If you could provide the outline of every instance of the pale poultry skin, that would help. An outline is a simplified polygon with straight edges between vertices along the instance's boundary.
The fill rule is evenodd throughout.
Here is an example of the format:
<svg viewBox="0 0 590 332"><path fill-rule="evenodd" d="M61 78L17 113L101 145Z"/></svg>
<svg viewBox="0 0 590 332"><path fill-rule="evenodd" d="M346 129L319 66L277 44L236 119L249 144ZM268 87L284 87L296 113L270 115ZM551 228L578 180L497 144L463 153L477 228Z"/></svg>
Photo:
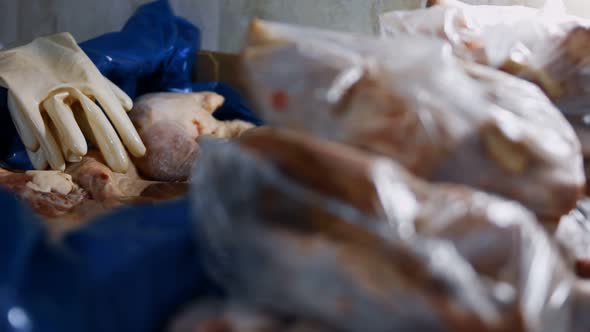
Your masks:
<svg viewBox="0 0 590 332"><path fill-rule="evenodd" d="M131 118L147 148L145 157L133 159L141 175L149 179L161 181L183 181L188 178L192 166L198 155L199 147L197 139L205 135L212 135L219 138L228 139L239 136L243 131L253 128L252 124L242 121L219 121L212 115L224 102L224 97L218 94L209 92L183 94L175 93L157 93L145 95L136 100L134 107L130 114Z"/></svg>

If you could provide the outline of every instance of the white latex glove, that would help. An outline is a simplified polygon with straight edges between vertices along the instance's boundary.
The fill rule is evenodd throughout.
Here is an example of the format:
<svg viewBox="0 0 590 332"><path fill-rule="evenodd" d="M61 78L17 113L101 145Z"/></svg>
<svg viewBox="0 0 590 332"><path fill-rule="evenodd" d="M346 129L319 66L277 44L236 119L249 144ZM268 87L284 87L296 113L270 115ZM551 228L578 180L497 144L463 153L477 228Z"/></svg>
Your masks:
<svg viewBox="0 0 590 332"><path fill-rule="evenodd" d="M48 163L53 170L65 170L65 161L76 162L81 160L88 150L85 136L100 149L108 165L116 172L125 172L130 164L123 142L132 155L139 157L145 155L146 149L137 132L126 113L133 107L132 100L121 90L101 74L68 32L39 38L29 44L0 52L0 85L8 89L8 108L20 136L36 169L45 169Z"/></svg>

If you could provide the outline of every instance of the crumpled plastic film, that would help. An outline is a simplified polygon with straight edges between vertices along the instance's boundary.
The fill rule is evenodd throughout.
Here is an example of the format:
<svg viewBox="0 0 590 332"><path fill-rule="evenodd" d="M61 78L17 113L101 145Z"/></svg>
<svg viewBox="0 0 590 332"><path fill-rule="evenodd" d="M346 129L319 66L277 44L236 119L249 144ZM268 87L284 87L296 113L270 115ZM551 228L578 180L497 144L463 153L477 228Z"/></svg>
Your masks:
<svg viewBox="0 0 590 332"><path fill-rule="evenodd" d="M560 254L531 214L517 204L457 185L432 185L417 179L390 160L371 156L357 150L291 132L262 129L243 136L238 143L202 142L202 153L193 173L193 200L195 214L209 216L209 222L196 224L207 271L230 295L242 302L304 319L312 319L345 331L414 331L571 331L588 327L572 319L577 297L574 278L564 264ZM230 183L235 190L225 190ZM206 187L209 195L201 194Z"/></svg>
<svg viewBox="0 0 590 332"><path fill-rule="evenodd" d="M249 39L242 55L253 98L265 121L280 126L299 129L391 157L416 174L429 180L464 183L518 200L544 219L554 222L574 207L585 182L579 142L572 128L560 113L535 85L486 67L456 60L447 44L442 41L416 36L403 36L390 40L381 40L264 21L255 21L251 24Z"/></svg>

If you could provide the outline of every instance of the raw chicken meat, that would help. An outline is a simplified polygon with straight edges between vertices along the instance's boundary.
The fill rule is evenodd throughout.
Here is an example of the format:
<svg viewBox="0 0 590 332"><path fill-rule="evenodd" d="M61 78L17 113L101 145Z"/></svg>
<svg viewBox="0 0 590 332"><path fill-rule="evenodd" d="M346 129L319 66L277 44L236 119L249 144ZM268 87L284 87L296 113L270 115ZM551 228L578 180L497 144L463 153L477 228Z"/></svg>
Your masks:
<svg viewBox="0 0 590 332"><path fill-rule="evenodd" d="M72 182L71 178L65 177L63 173L54 171L16 172L0 169L0 188L14 192L22 199L28 202L31 207L40 215L51 218L60 216L68 212L87 198L87 193L81 188Z"/></svg>
<svg viewBox="0 0 590 332"><path fill-rule="evenodd" d="M414 177L390 160L344 146L315 139L303 134L265 129L248 132L239 139L239 146L234 143L205 142L193 175L194 193L207 191L209 195L194 195L195 212L209 217L207 222L197 224L209 272L233 298L261 309L274 310L279 313L318 321L343 331L574 331L570 322L574 279L564 264L559 253L531 214L521 206L462 186L429 184ZM555 298L560 298L559 305L551 304ZM234 191L220 190L231 185Z"/></svg>
<svg viewBox="0 0 590 332"><path fill-rule="evenodd" d="M304 130L393 158L415 174L431 181L461 183L505 196L523 203L545 221L555 223L573 208L582 194L585 181L580 144L572 128L560 113L538 88L532 84L487 67L456 60L442 41L412 36L385 40L298 27L284 24L254 21L243 57L253 95L265 117L271 124Z"/></svg>
<svg viewBox="0 0 590 332"><path fill-rule="evenodd" d="M161 181L183 181L188 178L192 165L197 157L199 146L196 139L203 135L211 135L221 138L231 138L239 136L242 132L253 127L250 123L237 120L233 121L219 121L212 116L213 112L223 104L224 98L217 94L210 92L184 94L176 93L159 93L144 95L136 101L130 116L147 148L147 154L142 158L136 158L134 162L142 175L150 179Z"/></svg>
<svg viewBox="0 0 590 332"><path fill-rule="evenodd" d="M134 167L130 167L126 173L117 173L112 171L105 163L101 156L92 151L80 162L69 165L65 172L72 176L73 180L89 193L90 198L94 200L103 201L110 199L120 199L141 196L142 192L157 182L144 180L138 175L137 171Z"/></svg>
<svg viewBox="0 0 590 332"><path fill-rule="evenodd" d="M131 165L127 173L115 173L105 163L101 156L92 150L81 162L72 164L66 169L67 173L72 175L73 180L88 193L89 198L66 215L60 218L74 224L78 224L82 221L89 220L114 208L127 204L144 204L172 200L183 196L188 190L188 184L183 182L169 183L143 180L138 174L136 169Z"/></svg>
<svg viewBox="0 0 590 332"><path fill-rule="evenodd" d="M176 199L182 196L188 192L188 184L181 182L171 183L148 181L140 178L132 164L127 173L123 174L114 172L107 166L98 151L92 150L80 162L69 165L65 172L52 171L17 172L0 169L0 187L13 192L26 202L41 216L48 222L52 234L61 234L86 222L99 215L126 204L147 204Z"/></svg>

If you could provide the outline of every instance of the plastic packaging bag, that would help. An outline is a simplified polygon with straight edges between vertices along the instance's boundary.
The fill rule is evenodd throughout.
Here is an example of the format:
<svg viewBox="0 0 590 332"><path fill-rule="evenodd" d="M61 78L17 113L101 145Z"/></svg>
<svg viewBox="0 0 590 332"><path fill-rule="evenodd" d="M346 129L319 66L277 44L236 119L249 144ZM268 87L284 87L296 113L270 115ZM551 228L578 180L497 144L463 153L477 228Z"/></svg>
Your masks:
<svg viewBox="0 0 590 332"><path fill-rule="evenodd" d="M302 129L315 134L348 143L395 159L415 174L433 181L458 182L503 195L521 202L547 221L555 222L574 207L584 185L584 177L579 143L570 125L538 88L529 83L489 68L457 61L443 42L414 36L383 40L267 22L255 21L251 28L249 40L243 58L253 97L266 120L273 124Z"/></svg>
<svg viewBox="0 0 590 332"><path fill-rule="evenodd" d="M196 213L209 216L209 222L196 224L208 273L227 290L230 296L247 304L304 319L314 319L343 331L578 331L588 327L571 315L578 302L573 278L564 265L560 255L532 215L519 205L460 186L428 184L417 179L390 160L374 157L354 149L321 141L299 134L258 129L242 137L239 144L212 142L203 145L203 154L195 166L193 203ZM235 190L222 190L231 185ZM201 194L207 188L208 195Z"/></svg>

